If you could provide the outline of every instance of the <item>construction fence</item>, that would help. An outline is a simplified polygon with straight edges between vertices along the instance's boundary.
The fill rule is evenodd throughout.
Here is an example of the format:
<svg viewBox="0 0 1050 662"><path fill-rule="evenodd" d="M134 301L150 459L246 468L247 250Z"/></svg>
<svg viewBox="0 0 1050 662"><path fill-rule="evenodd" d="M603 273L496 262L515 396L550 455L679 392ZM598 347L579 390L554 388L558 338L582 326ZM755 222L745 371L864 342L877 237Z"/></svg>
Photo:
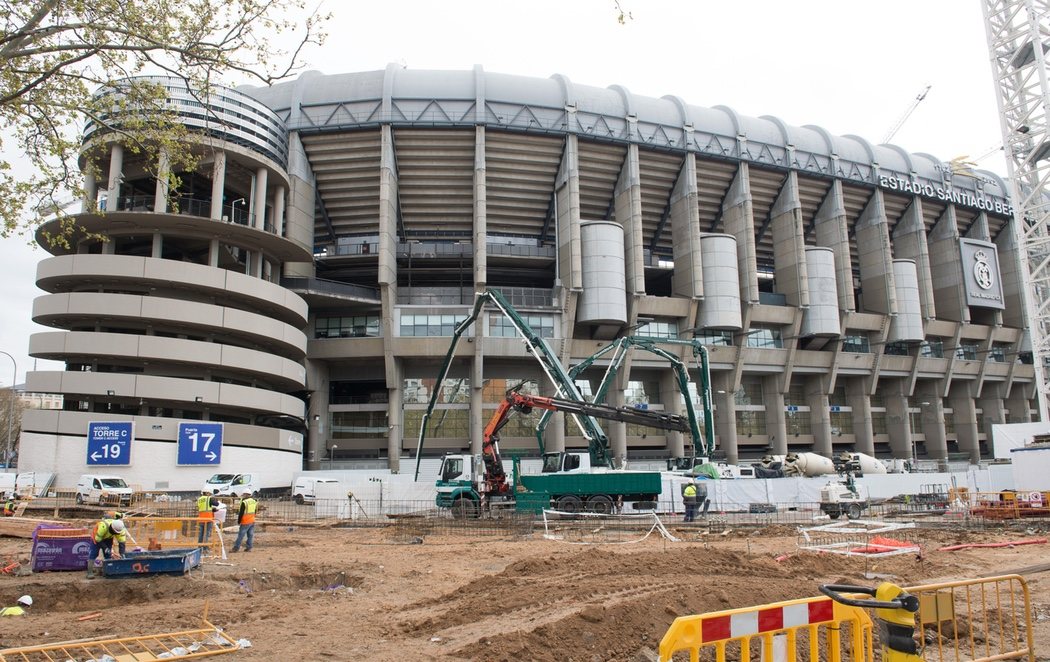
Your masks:
<svg viewBox="0 0 1050 662"><path fill-rule="evenodd" d="M658 654L661 661L684 660L714 662L760 660L767 662L807 661L812 662L906 662L914 659L929 662L972 662L1010 659L1035 661L1032 630L1032 609L1028 585L1019 574L909 587L902 589L917 598L917 611L879 609L873 622L871 608L845 605L827 595L676 618L661 641ZM865 595L879 595L895 586L885 584ZM901 625L914 620L914 627Z"/></svg>

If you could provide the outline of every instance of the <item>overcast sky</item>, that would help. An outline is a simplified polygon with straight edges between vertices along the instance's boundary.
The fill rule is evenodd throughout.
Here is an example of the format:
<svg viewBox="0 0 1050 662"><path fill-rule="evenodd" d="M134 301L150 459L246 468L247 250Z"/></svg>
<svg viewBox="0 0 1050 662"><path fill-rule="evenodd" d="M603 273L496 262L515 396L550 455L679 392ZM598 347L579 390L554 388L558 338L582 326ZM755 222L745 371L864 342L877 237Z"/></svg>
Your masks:
<svg viewBox="0 0 1050 662"><path fill-rule="evenodd" d="M487 71L545 78L559 72L578 84L603 87L618 84L641 96L675 95L697 106L725 105L746 116L775 115L790 125L817 124L838 135L853 134L879 144L927 85L933 86L891 141L911 152L924 152L946 161L965 154L975 159L1000 145L1001 134L979 0L883 0L879 2L751 0L623 0L621 6L634 17L620 26L613 0L533 0L529 2L401 0L358 2L328 0L325 9L334 13L326 46L306 52L309 67L328 74L383 69L392 61L412 69L469 69L480 63ZM46 329L31 322L32 299L43 293L35 287L35 264L47 254L19 239L0 241L0 299L3 303L0 349L16 357L19 384L35 362L28 355L29 335ZM1005 162L999 152L979 162L979 167L1005 175ZM11 384L12 362L0 354L0 386ZM41 361L36 369L61 369L58 363Z"/></svg>

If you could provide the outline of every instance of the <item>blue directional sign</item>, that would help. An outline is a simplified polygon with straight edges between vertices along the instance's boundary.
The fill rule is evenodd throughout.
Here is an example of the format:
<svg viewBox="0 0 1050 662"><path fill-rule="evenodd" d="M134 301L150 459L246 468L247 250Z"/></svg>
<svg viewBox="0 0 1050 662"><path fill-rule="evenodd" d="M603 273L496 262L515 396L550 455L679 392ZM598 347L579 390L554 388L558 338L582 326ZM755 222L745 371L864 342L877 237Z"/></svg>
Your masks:
<svg viewBox="0 0 1050 662"><path fill-rule="evenodd" d="M177 465L220 465L223 439L223 423L196 422L181 422L178 429Z"/></svg>
<svg viewBox="0 0 1050 662"><path fill-rule="evenodd" d="M785 410L789 412L795 412L799 411L799 410L798 406L794 405L787 405L786 407L785 405Z"/></svg>
<svg viewBox="0 0 1050 662"><path fill-rule="evenodd" d="M829 406L829 411L833 413L836 413L841 411L840 406L836 405L833 405Z"/></svg>
<svg viewBox="0 0 1050 662"><path fill-rule="evenodd" d="M133 421L121 421L119 422L89 422L87 438L87 465L130 465L130 458L131 442L134 437L133 432Z"/></svg>

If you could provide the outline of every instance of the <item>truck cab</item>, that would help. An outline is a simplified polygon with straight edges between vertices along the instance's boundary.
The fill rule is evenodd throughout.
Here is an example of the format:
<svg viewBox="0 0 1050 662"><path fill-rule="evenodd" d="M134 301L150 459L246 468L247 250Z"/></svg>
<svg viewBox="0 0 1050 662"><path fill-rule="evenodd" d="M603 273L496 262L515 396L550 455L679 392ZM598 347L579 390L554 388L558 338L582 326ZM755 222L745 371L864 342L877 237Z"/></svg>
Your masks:
<svg viewBox="0 0 1050 662"><path fill-rule="evenodd" d="M592 468L589 453L573 452L554 452L544 453L541 473L583 473L590 472Z"/></svg>

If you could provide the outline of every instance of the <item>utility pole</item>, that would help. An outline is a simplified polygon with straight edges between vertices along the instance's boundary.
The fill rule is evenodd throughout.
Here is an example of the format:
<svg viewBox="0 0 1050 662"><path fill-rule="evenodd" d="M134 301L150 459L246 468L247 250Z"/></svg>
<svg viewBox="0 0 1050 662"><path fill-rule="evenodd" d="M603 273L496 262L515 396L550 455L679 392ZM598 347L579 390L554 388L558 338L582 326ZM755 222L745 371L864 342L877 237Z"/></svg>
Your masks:
<svg viewBox="0 0 1050 662"><path fill-rule="evenodd" d="M1043 36L1050 28L1050 4L1045 0L983 0L982 5L989 53L995 81L1003 142L1014 209L1013 230L1018 246L1022 274L1025 279L1025 310L1036 378L1038 410L1041 421L1047 421L1047 361L1050 356L1050 211L1047 182L1050 177L1050 97L1047 73L1047 47Z"/></svg>

